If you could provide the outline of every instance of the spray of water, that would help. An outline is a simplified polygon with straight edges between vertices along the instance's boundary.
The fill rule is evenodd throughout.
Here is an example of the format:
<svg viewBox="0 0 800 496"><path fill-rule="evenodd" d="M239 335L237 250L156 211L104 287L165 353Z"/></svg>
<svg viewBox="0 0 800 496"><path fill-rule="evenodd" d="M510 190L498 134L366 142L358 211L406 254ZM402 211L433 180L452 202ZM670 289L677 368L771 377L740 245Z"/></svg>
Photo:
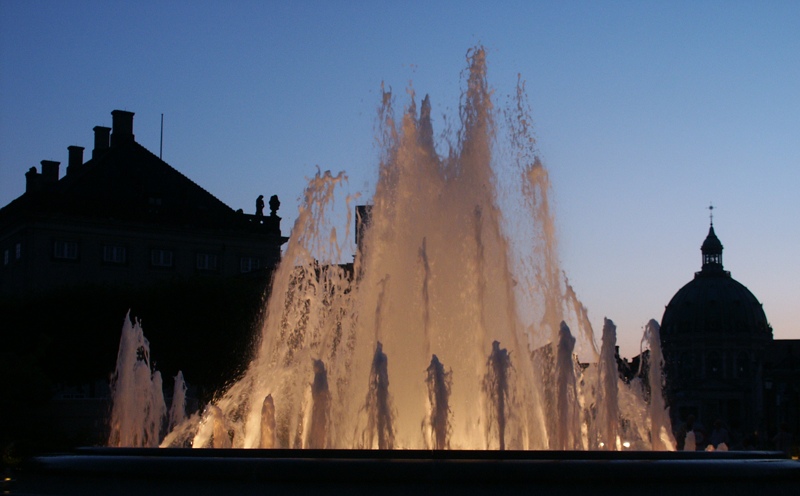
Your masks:
<svg viewBox="0 0 800 496"><path fill-rule="evenodd" d="M277 447L275 412L274 402L271 395L267 395L262 404L260 432L261 435L259 448L267 449Z"/></svg>
<svg viewBox="0 0 800 496"><path fill-rule="evenodd" d="M669 412L666 407L662 391L664 387L663 368L663 354L661 349L660 326L655 320L650 320L646 327L644 338L648 343L650 351L649 358L649 370L648 375L650 395L649 407L651 426L651 441L653 450L674 450L676 443L672 433Z"/></svg>
<svg viewBox="0 0 800 496"><path fill-rule="evenodd" d="M311 417L308 423L309 427L308 434L308 438L305 446L309 448L326 448L328 443L327 434L327 430L329 422L330 402L330 396L328 385L327 374L324 363L320 360L314 360L313 368L314 372L314 379L311 385L312 406L311 411Z"/></svg>
<svg viewBox="0 0 800 496"><path fill-rule="evenodd" d="M382 349L382 344L378 342L375 352L370 373L370 382L364 409L367 415L367 425L364 448L393 449L395 440L393 421L394 416L391 398L389 392L388 360Z"/></svg>
<svg viewBox="0 0 800 496"><path fill-rule="evenodd" d="M573 354L576 341L566 323L562 322L560 326L556 360L556 409L559 420L556 424L555 449L564 450L582 449L580 414L578 399L578 386L576 380L575 360Z"/></svg>
<svg viewBox="0 0 800 496"><path fill-rule="evenodd" d="M182 372L179 370L174 380L174 385L172 401L169 413L169 418L168 431L171 431L181 424L186 421L186 395L187 387Z"/></svg>
<svg viewBox="0 0 800 496"><path fill-rule="evenodd" d="M451 373L445 371L444 365L440 362L437 356L433 355L427 371L426 381L428 388L428 408L430 415L426 420L428 444L429 449L449 449L450 417L449 399L451 387Z"/></svg>
<svg viewBox="0 0 800 496"><path fill-rule="evenodd" d="M628 436L637 447L649 441L652 419L664 403L649 407L639 386L615 383L611 375L612 363L604 336L602 371L580 365L574 353L581 349L592 363L598 356L587 312L565 279L557 255L556 231L547 171L537 155L525 85L520 79L506 109L497 110L487 78L486 52L480 47L468 51L457 130L440 140L434 138L432 108L427 96L417 108L415 92L409 88L410 103L396 117L393 93L384 89L378 113L377 141L381 151L377 182L368 221L361 223L360 243L352 268L338 265L346 251L333 221L337 192L347 179L345 175L319 171L309 181L283 260L275 272L254 357L243 377L220 394L206 410L175 427L161 446L212 446L298 448L594 449L598 440L614 438L614 411L624 427L615 436ZM668 431L668 425L658 420L658 429ZM568 322L579 332L573 338Z"/></svg>
<svg viewBox="0 0 800 496"><path fill-rule="evenodd" d="M619 411L618 390L619 376L616 352L616 327L611 319L604 319L604 323L599 365L599 384L597 390L597 438L595 442L600 449L609 450L615 450L620 448L619 429Z"/></svg>
<svg viewBox="0 0 800 496"><path fill-rule="evenodd" d="M132 447L155 447L159 444L167 412L163 395L161 374L151 368L149 343L143 334L140 322L131 320L129 313L125 319L121 336L116 369L111 381L112 408L110 422L109 446Z"/></svg>
<svg viewBox="0 0 800 496"><path fill-rule="evenodd" d="M506 450L506 428L513 413L512 406L515 402L513 397L514 389L511 385L513 378L513 369L510 357L507 349L501 348L499 341L493 341L487 365L487 371L484 381L483 391L486 396L488 405L487 441L497 440L497 449Z"/></svg>

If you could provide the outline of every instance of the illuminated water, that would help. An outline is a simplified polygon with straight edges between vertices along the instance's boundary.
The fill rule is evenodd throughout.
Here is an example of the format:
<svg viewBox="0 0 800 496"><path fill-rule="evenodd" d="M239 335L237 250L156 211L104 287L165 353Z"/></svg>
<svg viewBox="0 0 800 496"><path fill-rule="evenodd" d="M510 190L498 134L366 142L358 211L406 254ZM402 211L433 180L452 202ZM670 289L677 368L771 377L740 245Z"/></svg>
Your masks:
<svg viewBox="0 0 800 496"><path fill-rule="evenodd" d="M345 252L334 221L336 191L346 180L345 175L319 172L309 183L283 260L275 274L259 343L246 373L203 411L173 428L161 446L321 448L520 449L670 449L668 420L660 394L660 375L646 386L638 379L627 385L618 379L613 353L616 335L610 320L603 332L602 351L598 353L587 315L559 266L547 171L537 157L524 85L521 81L504 109L496 109L487 79L485 53L481 48L469 51L457 131L447 139L435 138L427 96L418 107L412 90L409 103L396 116L393 95L385 91L379 114L379 137L382 153L369 221L362 224L363 240L351 268L338 265ZM652 363L660 360L656 326L648 329ZM346 211L353 212L354 203L348 197ZM590 365L580 365L576 352Z"/></svg>
<svg viewBox="0 0 800 496"><path fill-rule="evenodd" d="M159 445L163 423L168 414L163 395L161 373L151 370L149 342L144 336L140 325L126 317L122 331L116 369L112 379L112 405L109 446L131 446L154 447Z"/></svg>

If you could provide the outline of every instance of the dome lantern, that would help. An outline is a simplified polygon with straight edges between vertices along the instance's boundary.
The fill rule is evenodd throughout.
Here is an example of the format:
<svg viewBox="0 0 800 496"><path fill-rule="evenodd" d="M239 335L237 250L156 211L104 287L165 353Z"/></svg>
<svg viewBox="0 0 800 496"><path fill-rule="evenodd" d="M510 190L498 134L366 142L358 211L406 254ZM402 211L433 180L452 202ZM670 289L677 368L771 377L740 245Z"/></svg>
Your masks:
<svg viewBox="0 0 800 496"><path fill-rule="evenodd" d="M713 203L708 206L709 212L710 225L709 232L701 247L702 257L703 261L701 270L705 273L712 272L724 272L722 261L722 253L723 247L720 241L715 234L713 226Z"/></svg>
<svg viewBox="0 0 800 496"><path fill-rule="evenodd" d="M722 256L723 246L722 244L714 232L713 223L709 227L709 232L701 247L702 257L703 261L702 266L702 271L722 271L723 269Z"/></svg>

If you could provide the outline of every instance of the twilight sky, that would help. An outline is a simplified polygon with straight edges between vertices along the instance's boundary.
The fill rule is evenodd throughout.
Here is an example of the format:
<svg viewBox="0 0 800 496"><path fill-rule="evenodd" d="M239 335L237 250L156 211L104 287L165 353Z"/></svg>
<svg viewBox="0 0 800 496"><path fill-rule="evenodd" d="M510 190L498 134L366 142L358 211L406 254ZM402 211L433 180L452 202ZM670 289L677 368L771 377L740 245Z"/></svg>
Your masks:
<svg viewBox="0 0 800 496"><path fill-rule="evenodd" d="M44 159L61 161L65 173L68 145L85 146L88 159L93 145L92 126L111 124L112 109L135 111L134 130L138 142L158 154L161 113L165 115L163 159L233 208L252 213L257 195L280 195L284 234L289 234L306 180L317 168L348 171L348 191L371 197L377 177L376 118L382 82L394 89L398 108L406 104L405 90L411 84L419 96L431 95L435 131L456 118L467 49L481 43L488 51L489 78L499 104L514 90L518 73L526 82L540 155L551 176L562 266L588 311L598 337L604 315L616 321L623 355L637 355L642 328L651 317L660 320L669 298L701 268L700 246L708 231L708 204L714 203L714 227L724 246L724 266L762 302L776 338L800 339L800 198L800 1L418 1L217 1L0 1L0 207L25 192L24 172Z"/></svg>

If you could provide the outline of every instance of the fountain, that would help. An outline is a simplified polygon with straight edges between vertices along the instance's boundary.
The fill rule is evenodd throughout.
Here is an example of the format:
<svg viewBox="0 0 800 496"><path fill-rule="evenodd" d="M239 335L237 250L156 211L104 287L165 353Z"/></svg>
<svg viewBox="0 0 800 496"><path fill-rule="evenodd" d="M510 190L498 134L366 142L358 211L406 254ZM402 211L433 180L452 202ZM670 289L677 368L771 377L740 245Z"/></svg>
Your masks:
<svg viewBox="0 0 800 496"><path fill-rule="evenodd" d="M413 90L401 116L395 117L393 94L384 90L379 116L382 157L368 222L361 223L360 243L352 268L337 264L344 251L333 222L335 192L347 177L319 171L308 186L283 261L275 273L259 343L246 373L213 401L205 411L173 426L162 447L302 448L564 450L620 449L621 423L627 426L625 442L639 449L673 450L658 377L651 378L649 407L641 383L623 384L614 372L615 332L603 332L603 356L598 353L586 312L569 285L558 262L548 175L536 152L524 84L520 81L507 109L496 112L487 78L485 51L480 47L469 52L465 89L460 106L460 130L446 141L446 154L435 149L430 100L425 96L418 110ZM577 359L579 349L591 366L582 366Z"/></svg>
<svg viewBox="0 0 800 496"><path fill-rule="evenodd" d="M448 440L450 429L449 419L450 415L449 403L450 387L450 373L446 371L436 355L433 355L430 365L427 370L426 382L428 386L428 409L430 416L428 421L429 435L428 445L435 450L449 448Z"/></svg>
<svg viewBox="0 0 800 496"><path fill-rule="evenodd" d="M116 368L111 385L112 405L109 446L128 446L155 447L159 444L163 419L168 415L163 395L161 373L151 370L149 341L145 338L139 322L132 322L128 315L125 320L121 336ZM180 418L179 413L172 418ZM176 389L181 387L176 382Z"/></svg>
<svg viewBox="0 0 800 496"><path fill-rule="evenodd" d="M646 327L647 367L630 383L619 380L615 355L616 327L606 318L599 353L586 312L558 264L547 172L536 155L530 116L521 82L507 109L497 114L486 78L485 53L481 48L469 51L466 87L460 106L460 128L443 155L436 151L428 97L417 111L414 94L399 120L394 117L392 93L384 92L380 114L381 164L371 212L361 219L358 250L352 266L336 265L344 252L331 219L335 189L346 180L344 174L318 173L310 180L284 259L275 273L258 344L248 370L200 413L184 419L185 385L179 373L169 416L160 395L161 377L149 364L149 347L138 324L125 321L115 379L110 445L136 448L83 448L73 454L39 457L19 488L37 494L127 493L132 494L262 494L266 491L295 494L396 492L439 495L444 493L639 494L645 486L667 493L723 491L727 494L753 494L769 484L771 494L795 494L800 477L800 466L776 453L672 452L674 444L663 398L658 324L653 320ZM155 446L168 416L170 433Z"/></svg>

